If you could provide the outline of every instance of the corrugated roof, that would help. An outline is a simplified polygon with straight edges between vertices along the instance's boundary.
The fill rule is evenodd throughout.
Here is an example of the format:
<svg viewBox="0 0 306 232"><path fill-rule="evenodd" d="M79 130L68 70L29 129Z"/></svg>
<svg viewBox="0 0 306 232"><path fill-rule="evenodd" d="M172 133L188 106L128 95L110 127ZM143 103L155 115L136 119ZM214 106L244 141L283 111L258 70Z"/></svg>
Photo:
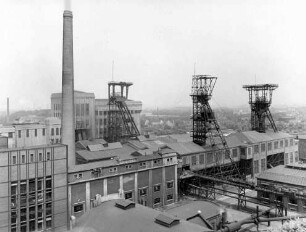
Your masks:
<svg viewBox="0 0 306 232"><path fill-rule="evenodd" d="M258 175L258 179L268 180L283 183L300 186L306 187L306 170L304 170L289 168L283 165L279 165L271 169L269 169L262 173Z"/></svg>
<svg viewBox="0 0 306 232"><path fill-rule="evenodd" d="M129 140L128 143L129 144L136 149L138 149L143 150L148 148L146 145L137 140Z"/></svg>
<svg viewBox="0 0 306 232"><path fill-rule="evenodd" d="M100 206L93 208L78 219L74 228L73 229L74 232L87 231L96 231L119 232L144 232L142 231L151 232L178 232L176 231L185 232L208 232L213 231L205 227L189 222L185 220L181 220L179 224L175 226L171 227L166 227L155 223L155 219L161 212L148 207L136 204L135 208L130 209L126 211L119 208L115 207L114 202L116 201L106 201L108 202L103 202Z"/></svg>

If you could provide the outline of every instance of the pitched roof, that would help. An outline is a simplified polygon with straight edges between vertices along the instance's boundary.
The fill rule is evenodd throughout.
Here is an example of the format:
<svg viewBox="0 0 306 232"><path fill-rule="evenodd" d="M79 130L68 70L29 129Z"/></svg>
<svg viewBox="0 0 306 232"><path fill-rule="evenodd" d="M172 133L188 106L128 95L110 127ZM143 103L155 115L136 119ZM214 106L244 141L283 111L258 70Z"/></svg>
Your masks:
<svg viewBox="0 0 306 232"><path fill-rule="evenodd" d="M195 153L204 152L205 150L204 148L200 146L195 143L191 142L180 143L176 142L178 143L169 143L168 146L169 147L179 154L179 155L183 155Z"/></svg>
<svg viewBox="0 0 306 232"><path fill-rule="evenodd" d="M289 166L281 165L280 165L270 169L269 169L262 173L257 176L257 179L268 180L293 185L306 187L306 170L301 169L293 168ZM296 167L296 165L293 166Z"/></svg>

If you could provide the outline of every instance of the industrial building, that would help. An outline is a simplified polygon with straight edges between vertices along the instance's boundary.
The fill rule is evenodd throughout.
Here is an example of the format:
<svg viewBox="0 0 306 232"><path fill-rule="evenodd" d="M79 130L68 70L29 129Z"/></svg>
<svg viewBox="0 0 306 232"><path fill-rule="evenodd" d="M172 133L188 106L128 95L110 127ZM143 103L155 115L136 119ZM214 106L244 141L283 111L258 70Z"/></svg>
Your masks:
<svg viewBox="0 0 306 232"><path fill-rule="evenodd" d="M306 164L289 164L287 165L281 165L268 170L264 172L257 176L257 181L258 187L262 187L262 190L257 192L258 194L258 198L264 200L268 202L278 201L283 203L284 207L288 209L288 210L297 211L302 213L306 213Z"/></svg>
<svg viewBox="0 0 306 232"><path fill-rule="evenodd" d="M68 181L69 201L70 214L77 218L85 212L107 200L114 199L128 199L143 205L148 206L153 208L167 205L177 201L177 162L176 153L166 146L158 147L149 147L136 141L131 141L126 144L117 143L107 143L98 139L97 141L78 141L76 149L78 165L69 168Z"/></svg>
<svg viewBox="0 0 306 232"><path fill-rule="evenodd" d="M68 216L67 211L67 157L66 146L57 144L53 145L30 146L23 148L9 148L0 150L1 163L0 194L0 231L19 231L23 232L30 231L38 231L52 229L56 231L62 231L67 229Z"/></svg>
<svg viewBox="0 0 306 232"><path fill-rule="evenodd" d="M100 138L108 138L108 125L109 99L95 99L95 94L78 91L74 91L74 97L75 119L75 128L77 132L77 140L89 139ZM140 131L140 114L142 110L142 102L140 101L127 100L126 103L130 112L139 131ZM62 93L53 93L51 96L51 111L53 117L62 118Z"/></svg>

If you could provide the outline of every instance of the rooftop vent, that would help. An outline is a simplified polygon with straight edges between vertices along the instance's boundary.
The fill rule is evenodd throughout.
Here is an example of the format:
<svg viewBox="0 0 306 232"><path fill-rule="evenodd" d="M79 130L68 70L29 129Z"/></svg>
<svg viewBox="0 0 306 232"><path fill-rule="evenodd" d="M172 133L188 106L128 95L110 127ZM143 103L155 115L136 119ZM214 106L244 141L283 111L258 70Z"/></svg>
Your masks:
<svg viewBox="0 0 306 232"><path fill-rule="evenodd" d="M127 209L135 208L135 202L133 202L129 200L118 200L117 202L116 200L115 206L124 210L129 210Z"/></svg>
<svg viewBox="0 0 306 232"><path fill-rule="evenodd" d="M180 220L178 218L168 215L160 214L155 218L155 222L166 227L171 227L175 225L179 224Z"/></svg>

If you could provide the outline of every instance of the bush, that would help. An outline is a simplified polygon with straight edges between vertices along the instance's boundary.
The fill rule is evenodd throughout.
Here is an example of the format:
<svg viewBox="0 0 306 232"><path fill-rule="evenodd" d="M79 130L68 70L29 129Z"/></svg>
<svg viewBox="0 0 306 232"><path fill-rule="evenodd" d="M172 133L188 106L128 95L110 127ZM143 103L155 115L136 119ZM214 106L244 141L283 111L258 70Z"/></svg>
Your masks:
<svg viewBox="0 0 306 232"><path fill-rule="evenodd" d="M293 232L291 231L300 232L305 232L306 230L306 220L304 217L303 219L297 218L298 219L293 219L286 222L280 227L279 228L273 227L268 228L267 232Z"/></svg>

